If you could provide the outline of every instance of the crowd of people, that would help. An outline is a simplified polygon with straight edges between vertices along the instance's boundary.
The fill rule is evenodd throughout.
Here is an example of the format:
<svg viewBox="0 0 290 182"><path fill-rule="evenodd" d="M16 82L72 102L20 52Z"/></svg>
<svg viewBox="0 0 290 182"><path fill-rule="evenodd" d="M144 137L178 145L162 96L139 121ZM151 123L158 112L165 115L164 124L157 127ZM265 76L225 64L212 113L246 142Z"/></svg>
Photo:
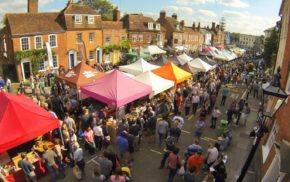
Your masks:
<svg viewBox="0 0 290 182"><path fill-rule="evenodd" d="M79 96L77 90L72 89L60 82L53 83L51 77L35 76L30 78L31 97L35 102L58 118L61 123L61 130L55 130L44 136L54 141L54 148L50 150L47 146L43 146L43 151L38 149L37 140L32 149L42 160L50 174L52 182L60 178L65 178L65 166L71 166L77 179L84 179L87 174L86 164L84 156L86 151L91 155L98 154L94 168L90 170L95 181L103 181L120 182L131 181L131 170L134 159L133 154L138 151L144 137L154 141L157 135L159 147L165 146L160 164L160 169L167 167L169 171L167 182L172 182L176 174L182 175L185 182L195 182L199 173L206 174L203 180L207 182L214 181L225 181L227 176L226 169L226 157L223 153L230 144L232 138L230 126L234 123L237 127L242 120L245 126L251 110L247 101L248 95L253 92L253 96L259 98L261 83L256 77L249 74L252 63L240 60L224 65L218 66L212 71L197 74L195 78L177 86L173 89L167 91L150 100L143 99L127 105L122 114L95 101L79 101ZM209 144L207 149L203 149L200 143L207 118L210 117L211 129L219 128L218 121L223 115L227 117L227 124L218 137L218 142ZM194 115L193 119L195 128L193 132L195 137L194 142L188 146L183 156L178 146L184 121L190 114ZM230 91L227 85L230 84L247 86L247 97L228 103ZM23 169L27 180L37 181L32 164L26 158L24 152L18 166ZM26 93L24 83L21 82L17 93ZM11 81L6 81L7 88L11 93ZM226 113L222 113L219 108L228 106ZM218 94L222 95L221 103L216 103ZM4 87L5 83L0 77L0 87ZM46 86L52 86L48 93Z"/></svg>

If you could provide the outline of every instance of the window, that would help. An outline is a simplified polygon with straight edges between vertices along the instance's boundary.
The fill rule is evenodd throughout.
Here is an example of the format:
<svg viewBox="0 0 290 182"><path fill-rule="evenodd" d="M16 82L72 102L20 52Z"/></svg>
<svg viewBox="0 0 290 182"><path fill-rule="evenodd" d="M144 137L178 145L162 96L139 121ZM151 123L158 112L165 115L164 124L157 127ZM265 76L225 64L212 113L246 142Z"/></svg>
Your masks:
<svg viewBox="0 0 290 182"><path fill-rule="evenodd" d="M132 36L132 41L135 42L137 41L137 35L135 34L133 35Z"/></svg>
<svg viewBox="0 0 290 182"><path fill-rule="evenodd" d="M77 41L81 41L82 39L82 33L77 33L76 36Z"/></svg>
<svg viewBox="0 0 290 182"><path fill-rule="evenodd" d="M58 55L52 55L53 64L53 68L58 68Z"/></svg>
<svg viewBox="0 0 290 182"><path fill-rule="evenodd" d="M148 28L149 30L153 30L153 23L149 22L148 24Z"/></svg>
<svg viewBox="0 0 290 182"><path fill-rule="evenodd" d="M89 33L89 42L92 43L94 42L95 34L96 33Z"/></svg>
<svg viewBox="0 0 290 182"><path fill-rule="evenodd" d="M94 51L90 51L89 54L89 59L92 60L94 59Z"/></svg>
<svg viewBox="0 0 290 182"><path fill-rule="evenodd" d="M90 24L94 24L94 16L90 15L88 17L88 23Z"/></svg>
<svg viewBox="0 0 290 182"><path fill-rule="evenodd" d="M74 16L75 20L76 25L77 24L81 24L82 22L82 16L80 15L76 15Z"/></svg>
<svg viewBox="0 0 290 182"><path fill-rule="evenodd" d="M158 23L156 23L156 30L160 30L160 24Z"/></svg>
<svg viewBox="0 0 290 182"><path fill-rule="evenodd" d="M34 38L35 44L35 49L41 49L42 47L42 43L43 45L42 40L42 36L35 36L35 40Z"/></svg>
<svg viewBox="0 0 290 182"><path fill-rule="evenodd" d="M108 45L112 43L112 41L111 37L106 37L105 40L106 45Z"/></svg>
<svg viewBox="0 0 290 182"><path fill-rule="evenodd" d="M49 41L51 48L57 47L57 35L49 35Z"/></svg>
<svg viewBox="0 0 290 182"><path fill-rule="evenodd" d="M39 63L39 71L44 71L45 67L44 64L44 60L40 60Z"/></svg>
<svg viewBox="0 0 290 182"><path fill-rule="evenodd" d="M277 134L279 129L279 125L278 125L276 120L275 119L271 132L269 134L268 139L265 145L262 146L263 162L263 163L265 162L272 147L275 141L276 135Z"/></svg>
<svg viewBox="0 0 290 182"><path fill-rule="evenodd" d="M138 41L142 42L143 40L143 35L141 33L138 37Z"/></svg>
<svg viewBox="0 0 290 182"><path fill-rule="evenodd" d="M23 51L31 49L30 48L30 42L28 37L23 37L25 38L20 38L21 45L20 43L21 49Z"/></svg>

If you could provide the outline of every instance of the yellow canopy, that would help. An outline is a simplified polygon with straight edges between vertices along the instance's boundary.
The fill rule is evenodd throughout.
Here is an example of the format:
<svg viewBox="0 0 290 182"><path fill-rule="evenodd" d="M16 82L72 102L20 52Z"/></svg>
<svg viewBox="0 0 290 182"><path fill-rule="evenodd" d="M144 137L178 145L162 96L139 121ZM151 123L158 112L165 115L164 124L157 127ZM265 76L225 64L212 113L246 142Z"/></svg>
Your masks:
<svg viewBox="0 0 290 182"><path fill-rule="evenodd" d="M174 81L176 85L177 84L180 83L192 77L192 74L188 72L185 71L177 66L172 62L171 61L161 67L154 70L152 72L157 75L163 78Z"/></svg>

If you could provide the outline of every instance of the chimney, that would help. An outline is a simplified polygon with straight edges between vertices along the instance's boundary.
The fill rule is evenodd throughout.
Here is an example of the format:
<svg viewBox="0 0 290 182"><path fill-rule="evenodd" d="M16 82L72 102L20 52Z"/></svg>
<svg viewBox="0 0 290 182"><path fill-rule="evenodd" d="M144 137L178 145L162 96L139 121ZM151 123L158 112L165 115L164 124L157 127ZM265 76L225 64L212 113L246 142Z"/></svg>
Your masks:
<svg viewBox="0 0 290 182"><path fill-rule="evenodd" d="M185 25L185 24L184 20L183 20L179 22L181 23L180 24L183 29Z"/></svg>
<svg viewBox="0 0 290 182"><path fill-rule="evenodd" d="M220 29L220 26L221 25L217 24L216 29L220 30L218 29Z"/></svg>
<svg viewBox="0 0 290 182"><path fill-rule="evenodd" d="M178 14L174 13L172 15L172 19L173 17L176 21L177 19L177 15Z"/></svg>
<svg viewBox="0 0 290 182"><path fill-rule="evenodd" d="M166 15L166 13L163 9L161 12L160 10L160 19L165 19Z"/></svg>
<svg viewBox="0 0 290 182"><path fill-rule="evenodd" d="M197 29L196 28L195 22L193 22L192 27L193 30Z"/></svg>
<svg viewBox="0 0 290 182"><path fill-rule="evenodd" d="M198 28L197 26L198 32L200 29L200 21L198 24Z"/></svg>
<svg viewBox="0 0 290 182"><path fill-rule="evenodd" d="M120 12L117 7L113 10L113 21L119 21L120 19Z"/></svg>
<svg viewBox="0 0 290 182"><path fill-rule="evenodd" d="M207 25L206 29L209 30L210 30L209 26Z"/></svg>
<svg viewBox="0 0 290 182"><path fill-rule="evenodd" d="M215 24L216 23L212 22L212 26L211 30L214 30L215 28Z"/></svg>
<svg viewBox="0 0 290 182"><path fill-rule="evenodd" d="M38 0L28 0L28 13L38 13Z"/></svg>

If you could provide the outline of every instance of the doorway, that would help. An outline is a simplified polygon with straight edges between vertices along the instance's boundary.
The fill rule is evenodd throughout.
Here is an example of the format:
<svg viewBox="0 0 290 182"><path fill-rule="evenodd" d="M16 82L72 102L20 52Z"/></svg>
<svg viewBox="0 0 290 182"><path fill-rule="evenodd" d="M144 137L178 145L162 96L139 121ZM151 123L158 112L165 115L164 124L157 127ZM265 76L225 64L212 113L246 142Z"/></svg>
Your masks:
<svg viewBox="0 0 290 182"><path fill-rule="evenodd" d="M21 62L22 74L23 80L26 80L30 78L31 74L31 64L29 60L24 60Z"/></svg>
<svg viewBox="0 0 290 182"><path fill-rule="evenodd" d="M76 56L75 51L70 51L69 54L69 68L73 68L76 64Z"/></svg>
<svg viewBox="0 0 290 182"><path fill-rule="evenodd" d="M96 62L98 63L102 63L102 48L98 47L96 50Z"/></svg>

